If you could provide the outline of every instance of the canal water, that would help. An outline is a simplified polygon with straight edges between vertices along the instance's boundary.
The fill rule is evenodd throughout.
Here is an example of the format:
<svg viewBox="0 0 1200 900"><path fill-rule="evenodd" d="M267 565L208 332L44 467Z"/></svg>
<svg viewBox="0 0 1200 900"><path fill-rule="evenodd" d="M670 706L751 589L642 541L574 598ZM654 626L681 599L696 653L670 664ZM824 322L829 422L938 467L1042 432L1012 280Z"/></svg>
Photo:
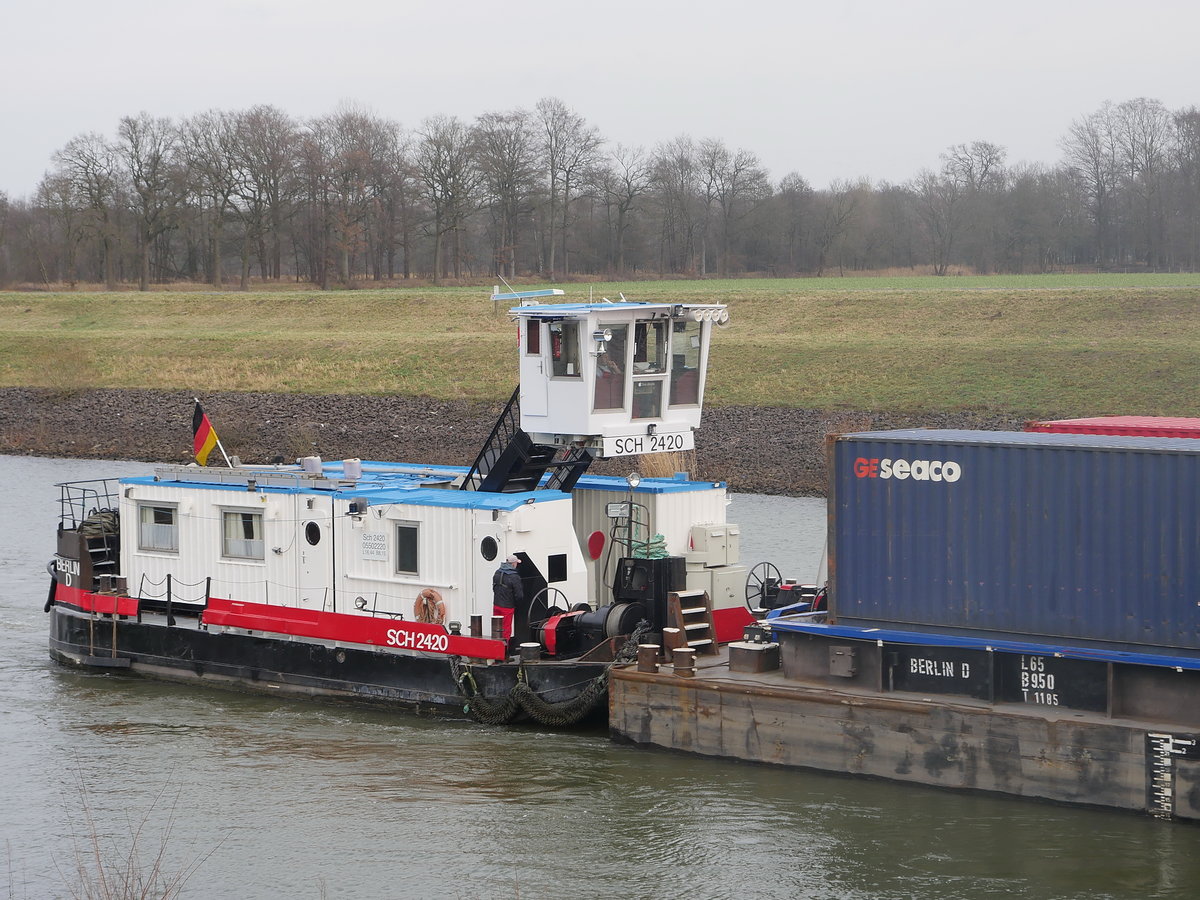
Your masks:
<svg viewBox="0 0 1200 900"><path fill-rule="evenodd" d="M157 867L164 881L188 874L182 897L723 898L1184 898L1200 894L1200 828L1122 814L613 746L603 733L548 734L531 729L491 729L467 721L432 720L318 702L287 700L67 671L47 659L45 602L56 512L55 482L145 471L137 464L0 457L0 514L4 551L0 556L0 898L78 897L80 883L98 884L97 855L118 875L132 858L145 875ZM738 495L729 516L743 527L743 562L773 561L787 577L814 580L824 546L824 502Z"/></svg>

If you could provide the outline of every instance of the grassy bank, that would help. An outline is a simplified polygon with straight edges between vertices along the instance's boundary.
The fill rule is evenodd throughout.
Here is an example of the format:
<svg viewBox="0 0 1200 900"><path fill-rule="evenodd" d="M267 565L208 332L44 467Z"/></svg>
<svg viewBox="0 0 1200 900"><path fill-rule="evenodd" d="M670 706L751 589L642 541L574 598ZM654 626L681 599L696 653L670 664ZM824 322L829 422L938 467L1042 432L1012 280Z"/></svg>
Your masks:
<svg viewBox="0 0 1200 900"><path fill-rule="evenodd" d="M714 404L840 409L1015 411L1035 415L1122 413L1200 415L1200 275L817 279L643 282L592 286L595 298L716 301L729 304L733 321L715 343L709 397ZM514 382L514 326L479 287L290 292L0 293L0 386L38 386L66 392L89 387L388 394L495 400L508 394ZM567 300L587 300L588 285L567 286Z"/></svg>

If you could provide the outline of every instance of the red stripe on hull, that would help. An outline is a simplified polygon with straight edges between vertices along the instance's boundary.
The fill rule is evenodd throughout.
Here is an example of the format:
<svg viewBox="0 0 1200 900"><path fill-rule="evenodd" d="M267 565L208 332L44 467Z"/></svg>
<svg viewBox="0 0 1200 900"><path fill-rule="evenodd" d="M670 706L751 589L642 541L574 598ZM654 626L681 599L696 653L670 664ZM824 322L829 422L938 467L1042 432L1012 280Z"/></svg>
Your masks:
<svg viewBox="0 0 1200 900"><path fill-rule="evenodd" d="M503 641L449 634L443 627L436 625L306 609L211 598L201 620L206 624L349 643L396 648L482 659L503 660L506 656L507 644Z"/></svg>
<svg viewBox="0 0 1200 900"><path fill-rule="evenodd" d="M133 617L138 614L139 603L138 599L108 594L98 594L58 583L56 587L54 599L56 603L66 604L86 612Z"/></svg>

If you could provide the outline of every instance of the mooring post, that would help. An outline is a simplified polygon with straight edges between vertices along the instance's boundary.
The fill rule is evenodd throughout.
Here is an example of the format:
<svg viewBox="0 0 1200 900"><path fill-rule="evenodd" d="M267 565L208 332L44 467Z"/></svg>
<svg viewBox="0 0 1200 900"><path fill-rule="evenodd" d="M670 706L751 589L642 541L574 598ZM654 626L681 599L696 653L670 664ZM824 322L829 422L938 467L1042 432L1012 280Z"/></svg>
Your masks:
<svg viewBox="0 0 1200 900"><path fill-rule="evenodd" d="M683 677L694 677L695 673L695 649L690 647L678 647L673 652L673 664L675 676Z"/></svg>
<svg viewBox="0 0 1200 900"><path fill-rule="evenodd" d="M637 671L641 672L656 673L658 670L658 661L660 648L658 644L639 644L637 650Z"/></svg>

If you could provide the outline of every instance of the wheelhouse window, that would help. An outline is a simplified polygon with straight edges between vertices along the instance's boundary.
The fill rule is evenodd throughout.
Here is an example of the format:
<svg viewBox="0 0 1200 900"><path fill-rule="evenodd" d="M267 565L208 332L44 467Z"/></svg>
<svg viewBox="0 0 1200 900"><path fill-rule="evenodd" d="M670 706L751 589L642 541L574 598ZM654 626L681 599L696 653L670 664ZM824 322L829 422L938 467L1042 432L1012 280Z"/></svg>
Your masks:
<svg viewBox="0 0 1200 900"><path fill-rule="evenodd" d="M224 557L236 559L264 560L263 516L261 512L227 510L222 512L223 528L223 540L222 553Z"/></svg>
<svg viewBox="0 0 1200 900"><path fill-rule="evenodd" d="M397 574L414 575L419 575L418 559L419 539L419 527L417 523L399 523L396 527L396 570Z"/></svg>
<svg viewBox="0 0 1200 900"><path fill-rule="evenodd" d="M636 323L634 335L634 375L665 373L666 359L666 339L665 322L661 320Z"/></svg>
<svg viewBox="0 0 1200 900"><path fill-rule="evenodd" d="M138 509L139 522L138 547L143 550L178 552L178 536L177 513L176 507L169 505L139 504Z"/></svg>
<svg viewBox="0 0 1200 900"><path fill-rule="evenodd" d="M699 403L699 392L702 332L701 324L692 320L676 321L673 326L672 361L670 383L670 401L671 406L684 405L694 405Z"/></svg>
<svg viewBox="0 0 1200 900"><path fill-rule="evenodd" d="M549 323L551 351L552 375L558 377L580 377L580 362L579 321L559 321Z"/></svg>
<svg viewBox="0 0 1200 900"><path fill-rule="evenodd" d="M633 348L632 419L661 417L662 413L668 336L664 319L634 323Z"/></svg>
<svg viewBox="0 0 1200 900"><path fill-rule="evenodd" d="M597 355L594 397L594 409L600 410L625 408L625 374L627 339L627 326L608 326L600 325L600 329L606 329L611 332L611 340L605 342L604 352Z"/></svg>
<svg viewBox="0 0 1200 900"><path fill-rule="evenodd" d="M527 355L539 355L541 352L541 320L534 318L528 318L525 322L525 343Z"/></svg>

